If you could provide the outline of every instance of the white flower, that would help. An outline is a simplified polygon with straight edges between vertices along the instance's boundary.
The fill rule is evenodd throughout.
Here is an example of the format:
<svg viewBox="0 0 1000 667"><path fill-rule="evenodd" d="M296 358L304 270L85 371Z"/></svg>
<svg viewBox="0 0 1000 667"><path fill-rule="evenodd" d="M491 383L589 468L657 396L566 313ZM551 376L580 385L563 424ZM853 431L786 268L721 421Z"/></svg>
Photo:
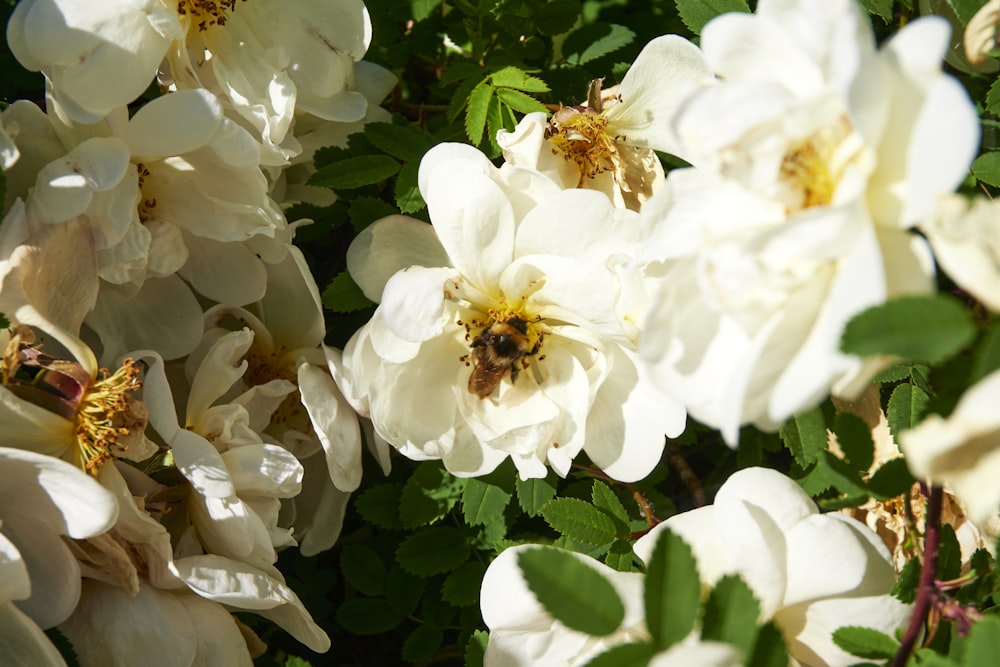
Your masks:
<svg viewBox="0 0 1000 667"><path fill-rule="evenodd" d="M746 581L761 603L762 620L773 619L783 633L790 656L806 667L848 666L859 660L835 646L830 634L839 627L847 625L869 627L890 635L908 619L909 609L889 594L895 582L895 571L886 548L872 531L862 524L839 513L819 514L815 505L793 480L773 470L749 467L734 474L719 488L714 504L670 517L660 525L678 534L693 550L703 585L712 586L725 574L737 574ZM634 544L635 553L648 563L660 531L657 527Z"/></svg>
<svg viewBox="0 0 1000 667"><path fill-rule="evenodd" d="M906 230L930 215L938 195L952 190L963 180L978 145L978 118L961 84L941 72L939 60L947 44L947 24L932 18L911 22L876 53L868 21L853 0L820 1L759 2L757 14L728 14L711 21L702 32L701 49L721 82L698 89L682 106L672 122L692 168L672 171L665 188L645 205L642 214L660 222L659 238L650 244L648 274L656 285L640 351L653 364L663 390L684 401L692 416L720 429L729 444L735 444L742 423L775 430L788 417L820 400L831 390L848 395L861 389L869 371L862 361L838 351L842 328L853 315L894 295L931 291L933 270L926 244Z"/></svg>
<svg viewBox="0 0 1000 667"><path fill-rule="evenodd" d="M646 45L618 86L602 92L599 79L593 83L587 106L562 107L549 122L541 112L525 115L513 132L498 131L497 140L509 164L543 173L564 188L584 187L604 192L617 206L635 210L663 184L663 170L653 149L682 156L683 148L675 138L667 121L692 90L712 80L712 75L696 47L680 37L669 35L656 38Z"/></svg>
<svg viewBox="0 0 1000 667"><path fill-rule="evenodd" d="M685 415L676 404L659 398L646 382L623 324L616 315L617 283L607 264L615 254L633 252L643 233L633 212L615 208L605 196L587 190L560 190L544 176L507 165L500 171L474 148L446 143L429 151L421 163L419 181L434 227L398 215L381 221L356 240L348 256L348 267L370 299L382 302L371 321L348 342L336 375L346 395L361 415L370 417L377 434L415 460L441 459L452 473L463 476L485 475L510 455L523 478L545 476L547 465L566 476L574 457L583 449L595 464L617 479L636 480L647 474L661 457L665 434L676 436L684 427Z"/></svg>
<svg viewBox="0 0 1000 667"><path fill-rule="evenodd" d="M971 201L956 194L940 198L936 211L919 226L933 248L935 258L941 268L961 287L993 311L1000 311L1000 204L984 198L977 198Z"/></svg>
<svg viewBox="0 0 1000 667"><path fill-rule="evenodd" d="M994 514L1000 504L1000 488L995 481L1000 464L1000 418L996 409L996 402L1000 386L1000 371L995 371L968 388L949 417L945 418L935 414L929 415L916 428L900 434L900 444L909 467L915 477L946 485L964 504L973 523L982 523Z"/></svg>
<svg viewBox="0 0 1000 667"><path fill-rule="evenodd" d="M3 124L0 122L0 171L6 171L19 159L19 151L15 143L4 129Z"/></svg>
<svg viewBox="0 0 1000 667"><path fill-rule="evenodd" d="M5 663L20 667L64 664L59 654L42 632L68 618L76 607L81 595L81 568L64 541L64 536L74 539L89 538L109 530L119 514L115 498L96 481L69 464L49 456L3 447L0 451L0 655L4 656Z"/></svg>
<svg viewBox="0 0 1000 667"><path fill-rule="evenodd" d="M100 124L84 126L67 121L52 98L48 120L60 144L30 142L25 145L50 154L31 157L32 162L43 163L26 198L27 218L24 234L36 233L39 227L60 224L79 216L88 222L103 292L87 322L101 335L107 360L137 347L152 347L170 359L185 354L196 344L201 308L182 278L207 298L243 305L260 298L265 287L264 261L279 260L288 237L287 225L276 204L267 197L267 183L258 166L258 151L249 134L224 118L218 102L206 91L188 91L157 98L129 119L125 107L117 108ZM18 103L4 113L24 127L44 125L44 115L31 103Z"/></svg>

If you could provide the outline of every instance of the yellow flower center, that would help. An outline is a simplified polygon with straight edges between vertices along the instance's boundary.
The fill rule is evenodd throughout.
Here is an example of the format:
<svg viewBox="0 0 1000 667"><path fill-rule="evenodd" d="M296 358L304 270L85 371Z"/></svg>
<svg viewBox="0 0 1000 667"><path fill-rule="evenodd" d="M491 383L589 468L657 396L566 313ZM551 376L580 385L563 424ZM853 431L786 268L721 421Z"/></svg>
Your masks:
<svg viewBox="0 0 1000 667"><path fill-rule="evenodd" d="M296 370L284 359L286 349L283 345L270 352L266 352L253 345L245 357L248 367L242 379L248 387L262 385L273 380L285 380L298 387ZM266 430L276 436L289 427L304 433L312 433L312 425L301 399L300 392L296 389L286 396L272 414L270 425Z"/></svg>
<svg viewBox="0 0 1000 667"><path fill-rule="evenodd" d="M75 425L77 448L74 454L74 462L87 472L95 476L102 465L113 457L113 448L124 448L121 438L129 434L126 415L129 408L129 399L125 392L136 391L141 387L141 382L137 379L140 372L138 365L130 358L126 358L120 368L112 374L105 368L100 369L95 379L86 390L76 412Z"/></svg>
<svg viewBox="0 0 1000 667"><path fill-rule="evenodd" d="M616 170L618 151L615 137L609 136L606 130L608 122L604 115L588 107L564 107L555 113L546 131L546 137L555 149L554 153L562 153L565 160L574 162L581 174L580 185L588 178L593 178L601 172Z"/></svg>
<svg viewBox="0 0 1000 667"><path fill-rule="evenodd" d="M490 396L505 377L510 377L511 382L515 382L520 371L530 368L532 357L541 362L545 355L539 355L546 332L540 316L532 316L524 311L522 298L522 308L510 308L504 297L500 297L497 307L486 309L486 318L473 317L465 321L460 319L456 322L466 330L465 338L473 351L459 358L467 367L473 367L468 384L468 391L482 398Z"/></svg>
<svg viewBox="0 0 1000 667"><path fill-rule="evenodd" d="M224 26L228 19L228 14L235 10L238 0L178 0L178 15L191 17L191 26L195 27L200 31L205 31L214 26Z"/></svg>
<svg viewBox="0 0 1000 667"><path fill-rule="evenodd" d="M824 127L805 138L793 144L783 158L780 168L780 178L795 194L797 201L789 202L789 213L817 206L823 206L831 204L838 185L849 161L857 155L860 145L848 140L853 133L853 129L847 117L841 117L837 122Z"/></svg>

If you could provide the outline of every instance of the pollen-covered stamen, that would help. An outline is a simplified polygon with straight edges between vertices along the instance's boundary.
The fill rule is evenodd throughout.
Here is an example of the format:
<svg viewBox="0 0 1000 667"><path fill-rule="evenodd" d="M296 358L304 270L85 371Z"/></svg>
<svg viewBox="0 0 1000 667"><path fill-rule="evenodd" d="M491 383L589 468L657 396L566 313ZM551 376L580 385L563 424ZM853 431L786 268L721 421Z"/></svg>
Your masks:
<svg viewBox="0 0 1000 667"><path fill-rule="evenodd" d="M617 145L614 137L608 135L607 130L608 119L594 110L587 107L564 107L554 114L546 131L546 137L558 152L562 153L565 159L575 163L581 174L580 185L587 178L593 178L602 172L615 170L617 162Z"/></svg>
<svg viewBox="0 0 1000 667"><path fill-rule="evenodd" d="M178 14L191 16L191 25L201 31L205 31L214 26L224 26L228 19L228 14L235 10L238 0L178 0Z"/></svg>
<svg viewBox="0 0 1000 667"><path fill-rule="evenodd" d="M856 136L848 119L843 117L792 145L783 158L780 169L780 178L792 191L792 197L788 204L789 213L817 206L824 206L832 203L837 187L849 162L854 159L862 148L860 142L852 140Z"/></svg>
<svg viewBox="0 0 1000 667"><path fill-rule="evenodd" d="M75 427L77 446L74 456L75 461L83 470L95 476L102 465L113 458L115 449L124 449L123 439L130 434L128 414L131 400L126 393L138 390L141 386L139 366L130 358L126 358L121 368L113 373L103 367L85 392L76 412Z"/></svg>
<svg viewBox="0 0 1000 667"><path fill-rule="evenodd" d="M143 163L136 163L138 174L138 183L142 198L138 206L138 213L140 222L145 223L155 217L154 210L157 204L155 196L151 197L147 197L143 187L150 176L150 172Z"/></svg>

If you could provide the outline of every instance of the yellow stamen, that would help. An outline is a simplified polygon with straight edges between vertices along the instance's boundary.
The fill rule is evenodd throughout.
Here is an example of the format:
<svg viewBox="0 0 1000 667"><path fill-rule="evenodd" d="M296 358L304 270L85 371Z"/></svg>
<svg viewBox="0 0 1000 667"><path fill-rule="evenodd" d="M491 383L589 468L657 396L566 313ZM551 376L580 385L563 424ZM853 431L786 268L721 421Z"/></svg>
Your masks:
<svg viewBox="0 0 1000 667"><path fill-rule="evenodd" d="M546 136L558 152L563 153L565 159L576 164L581 174L580 185L587 178L594 178L598 173L615 170L617 161L617 152L616 138L608 135L606 130L608 121L603 115L585 107L564 107L554 115L546 132Z"/></svg>
<svg viewBox="0 0 1000 667"><path fill-rule="evenodd" d="M129 430L121 425L128 407L128 398L124 393L138 390L142 383L137 379L140 372L139 366L130 358L126 358L120 368L112 374L105 368L100 369L97 376L85 393L76 412L75 429L78 450L74 453L75 462L85 471L96 476L102 465L113 458L113 448L125 447L119 441L120 437L128 435Z"/></svg>
<svg viewBox="0 0 1000 667"><path fill-rule="evenodd" d="M191 25L195 27L200 31L205 31L214 26L224 26L228 19L228 13L235 10L237 0L178 0L178 15L187 15L191 17Z"/></svg>

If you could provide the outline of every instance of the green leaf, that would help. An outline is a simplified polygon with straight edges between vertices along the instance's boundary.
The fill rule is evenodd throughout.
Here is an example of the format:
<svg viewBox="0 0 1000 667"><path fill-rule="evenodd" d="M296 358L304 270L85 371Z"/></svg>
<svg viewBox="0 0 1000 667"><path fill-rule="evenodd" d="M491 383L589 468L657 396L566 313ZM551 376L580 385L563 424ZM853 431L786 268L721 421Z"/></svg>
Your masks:
<svg viewBox="0 0 1000 667"><path fill-rule="evenodd" d="M991 373L1000 368L1000 326L994 325L984 336L983 341L977 352L976 359L972 375L970 379L970 383L977 382ZM996 81L1000 81L999 77Z"/></svg>
<svg viewBox="0 0 1000 667"><path fill-rule="evenodd" d="M595 479L592 491L592 499L594 506L603 511L614 520L616 527L616 535L623 538L630 533L629 524L630 520L625 508L616 494L603 482Z"/></svg>
<svg viewBox="0 0 1000 667"><path fill-rule="evenodd" d="M658 652L657 647L651 643L629 643L615 646L595 657L586 663L585 667L647 667L652 659Z"/></svg>
<svg viewBox="0 0 1000 667"><path fill-rule="evenodd" d="M385 566L376 552L367 546L356 544L345 545L341 554L341 567L345 580L358 591L366 595L376 596L383 594L387 572Z"/></svg>
<svg viewBox="0 0 1000 667"><path fill-rule="evenodd" d="M373 306L373 302L367 299L347 271L343 271L332 279L325 289L321 298L322 304L325 308L334 312L345 313L361 310Z"/></svg>
<svg viewBox="0 0 1000 667"><path fill-rule="evenodd" d="M910 604L914 602L919 581L921 568L921 562L915 558L906 562L903 567L892 590L892 594L903 603Z"/></svg>
<svg viewBox="0 0 1000 667"><path fill-rule="evenodd" d="M522 481L519 476L515 481L515 486L519 505L525 514L532 517L538 515L544 505L554 498L556 493L556 487L553 474L550 470L545 478L533 478Z"/></svg>
<svg viewBox="0 0 1000 667"><path fill-rule="evenodd" d="M681 641L693 629L700 607L700 579L695 559L689 546L677 535L668 529L662 529L647 567L644 594L647 627L654 642L663 650Z"/></svg>
<svg viewBox="0 0 1000 667"><path fill-rule="evenodd" d="M490 159L494 159L502 153L502 149L497 141L497 134L502 129L506 129L503 122L505 106L500 101L498 97L494 96L490 100L487 111L487 130L488 148L484 148Z"/></svg>
<svg viewBox="0 0 1000 667"><path fill-rule="evenodd" d="M442 598L449 603L458 607L468 606L478 603L479 599L482 580L486 569L485 565L477 561L470 561L461 565L447 576L442 585Z"/></svg>
<svg viewBox="0 0 1000 667"><path fill-rule="evenodd" d="M744 655L750 655L757 633L757 620L760 613L760 605L754 594L747 584L738 575L726 575L717 582L706 602L703 616L701 636L703 640L715 640L733 645L740 649Z"/></svg>
<svg viewBox="0 0 1000 667"><path fill-rule="evenodd" d="M861 0L861 4L868 13L874 16L879 16L886 23L892 22L893 17L893 0Z"/></svg>
<svg viewBox="0 0 1000 667"><path fill-rule="evenodd" d="M747 663L747 667L787 667L789 661L786 646L780 630L772 621L767 621L758 631L754 646Z"/></svg>
<svg viewBox="0 0 1000 667"><path fill-rule="evenodd" d="M511 88L527 92L541 93L549 92L549 87L545 82L538 78L530 75L518 68L510 66L497 71L490 75L492 83L495 87L502 87Z"/></svg>
<svg viewBox="0 0 1000 667"><path fill-rule="evenodd" d="M409 574L397 565L393 565L390 570L386 582L386 600L394 611L403 616L409 616L415 611L425 591L427 580Z"/></svg>
<svg viewBox="0 0 1000 667"><path fill-rule="evenodd" d="M915 481L908 468L904 458L900 457L888 461L876 470L868 482L869 491L879 500L885 500L896 497L908 491Z"/></svg>
<svg viewBox="0 0 1000 667"><path fill-rule="evenodd" d="M942 361L956 353L973 339L975 331L970 315L959 300L948 295L936 295L899 297L863 311L848 322L841 341L841 349L846 353L861 356L894 355L910 360L931 363Z"/></svg>
<svg viewBox="0 0 1000 667"><path fill-rule="evenodd" d="M827 449L827 440L826 423L822 411L817 407L795 415L787 420L779 432L781 438L800 466L806 468L818 459L819 455Z"/></svg>
<svg viewBox="0 0 1000 667"><path fill-rule="evenodd" d="M0 329L5 329L10 327L10 322L3 313L0 313Z"/></svg>
<svg viewBox="0 0 1000 667"><path fill-rule="evenodd" d="M351 189L378 183L389 178L398 172L401 166L398 161L385 155L365 155L336 162L320 169L308 179L308 184L337 189Z"/></svg>
<svg viewBox="0 0 1000 667"><path fill-rule="evenodd" d="M518 563L527 584L538 600L553 617L571 629L595 636L606 636L616 631L624 620L625 608L613 585L593 567L585 564L571 553L552 547L539 547L525 550L518 554Z"/></svg>
<svg viewBox="0 0 1000 667"><path fill-rule="evenodd" d="M395 201L400 212L409 214L420 210L426 206L418 186L419 161L413 161L406 164L401 170L395 183L394 192Z"/></svg>
<svg viewBox="0 0 1000 667"><path fill-rule="evenodd" d="M420 463L403 488L397 510L404 526L412 528L433 523L445 516L459 499L466 481L451 475L437 461Z"/></svg>
<svg viewBox="0 0 1000 667"><path fill-rule="evenodd" d="M515 110L523 114L527 114L533 112L547 112L546 106L534 98L520 91L509 88L497 88L496 93L497 97L503 102Z"/></svg>
<svg viewBox="0 0 1000 667"><path fill-rule="evenodd" d="M448 84L462 80L468 80L470 77L475 79L474 84L482 79L483 71L483 67L477 64L467 61L460 61L452 64L443 72L439 81L439 85L444 86ZM449 119L454 121L454 118Z"/></svg>
<svg viewBox="0 0 1000 667"><path fill-rule="evenodd" d="M484 525L489 521L502 516L513 494L497 484L491 483L481 478L469 478L466 482L462 495L462 509L467 525Z"/></svg>
<svg viewBox="0 0 1000 667"><path fill-rule="evenodd" d="M458 87L451 99L446 115L450 123L454 122L458 117L462 110L467 106L471 93L476 87L482 83L482 71L477 67L477 76L464 79Z"/></svg>
<svg viewBox="0 0 1000 667"><path fill-rule="evenodd" d="M396 551L396 558L401 567L412 574L425 577L454 570L468 559L470 552L464 533L459 529L447 526L433 526L421 530L409 536L402 541Z"/></svg>
<svg viewBox="0 0 1000 667"><path fill-rule="evenodd" d="M961 549L954 529L950 524L942 523L940 531L938 558L935 576L939 581L948 581L958 578L961 572L962 560Z"/></svg>
<svg viewBox="0 0 1000 667"><path fill-rule="evenodd" d="M473 89L469 97L465 123L466 134L473 145L477 145L481 142L486 123L489 104L493 94L493 89L487 80L483 80Z"/></svg>
<svg viewBox="0 0 1000 667"><path fill-rule="evenodd" d="M992 667L996 665L997 659L1000 654L1000 619L995 616L984 616L972 626L967 639L965 657L963 664L967 667Z"/></svg>
<svg viewBox="0 0 1000 667"><path fill-rule="evenodd" d="M574 31L568 36L563 44L563 53L567 62L571 65L579 66L601 57L622 48L632 42L635 37L635 33L624 26L598 22L585 25Z"/></svg>
<svg viewBox="0 0 1000 667"><path fill-rule="evenodd" d="M68 667L80 667L79 658L72 644L66 636L56 627L45 629L44 632L45 636L50 640L66 663Z"/></svg>
<svg viewBox="0 0 1000 667"><path fill-rule="evenodd" d="M417 628L407 637L402 646L401 655L406 662L413 664L427 662L442 645L444 638L443 631L435 627L424 625Z"/></svg>
<svg viewBox="0 0 1000 667"><path fill-rule="evenodd" d="M913 385L907 384L900 384L893 391L889 400L886 416L891 433L896 439L904 431L912 428L920 422L929 399L928 395L924 391Z"/></svg>
<svg viewBox="0 0 1000 667"><path fill-rule="evenodd" d="M485 652L489 637L488 632L481 630L477 630L470 636L466 646L464 658L464 667L483 667L485 658Z"/></svg>
<svg viewBox="0 0 1000 667"><path fill-rule="evenodd" d="M984 0L948 0L954 10L956 15L964 26L967 24L979 9L981 9L985 3Z"/></svg>
<svg viewBox="0 0 1000 667"><path fill-rule="evenodd" d="M402 617L391 608L385 599L379 598L355 598L343 602L336 612L335 619L338 624L350 633L357 635L373 635L387 632L400 624Z"/></svg>
<svg viewBox="0 0 1000 667"><path fill-rule="evenodd" d="M361 492L354 502L354 507L364 520L378 527L390 530L399 530L403 528L403 524L399 519L399 507L402 488L402 484L384 484L369 488Z"/></svg>
<svg viewBox="0 0 1000 667"><path fill-rule="evenodd" d="M287 656L289 657L285 660L284 667L312 667L311 662L300 657L294 656Z"/></svg>
<svg viewBox="0 0 1000 667"><path fill-rule="evenodd" d="M410 0L409 4L412 10L412 17L414 21L422 21L426 19L433 13L436 8L442 4L443 0Z"/></svg>
<svg viewBox="0 0 1000 667"><path fill-rule="evenodd" d="M605 556L605 563L610 567L621 572L629 572L633 571L634 552L631 543L625 540L615 540L612 544Z"/></svg>
<svg viewBox="0 0 1000 667"><path fill-rule="evenodd" d="M986 97L986 108L989 113L993 115L1000 115L1000 78L996 78L990 87Z"/></svg>
<svg viewBox="0 0 1000 667"><path fill-rule="evenodd" d="M844 412L836 415L834 421L834 430L841 448L848 462L858 471L867 472L874 460L874 445L868 425L856 414Z"/></svg>
<svg viewBox="0 0 1000 667"><path fill-rule="evenodd" d="M899 648L899 642L892 637L872 628L857 626L844 626L835 630L832 636L835 643L842 649L851 654L865 659L886 660L894 657Z"/></svg>
<svg viewBox="0 0 1000 667"><path fill-rule="evenodd" d="M403 126L385 122L365 124L364 131L365 135L377 148L394 157L404 161L420 160L425 153L434 145L434 139L409 126Z"/></svg>
<svg viewBox="0 0 1000 667"><path fill-rule="evenodd" d="M694 34L698 35L706 23L723 13L734 12L740 12L749 13L749 7L745 0L676 0L678 13L683 22Z"/></svg>
<svg viewBox="0 0 1000 667"><path fill-rule="evenodd" d="M597 546L609 543L615 539L616 529L614 521L608 516L592 505L576 498L555 498L542 508L541 513L548 524L559 533L583 543Z"/></svg>
<svg viewBox="0 0 1000 667"><path fill-rule="evenodd" d="M544 36L554 36L562 34L572 29L580 15L582 9L579 0L552 0L539 6L535 18L538 31Z"/></svg>
<svg viewBox="0 0 1000 667"><path fill-rule="evenodd" d="M352 226L356 234L375 221L398 212L393 206L381 199L373 197L360 197L350 202L349 215ZM298 234L295 239L298 240Z"/></svg>

